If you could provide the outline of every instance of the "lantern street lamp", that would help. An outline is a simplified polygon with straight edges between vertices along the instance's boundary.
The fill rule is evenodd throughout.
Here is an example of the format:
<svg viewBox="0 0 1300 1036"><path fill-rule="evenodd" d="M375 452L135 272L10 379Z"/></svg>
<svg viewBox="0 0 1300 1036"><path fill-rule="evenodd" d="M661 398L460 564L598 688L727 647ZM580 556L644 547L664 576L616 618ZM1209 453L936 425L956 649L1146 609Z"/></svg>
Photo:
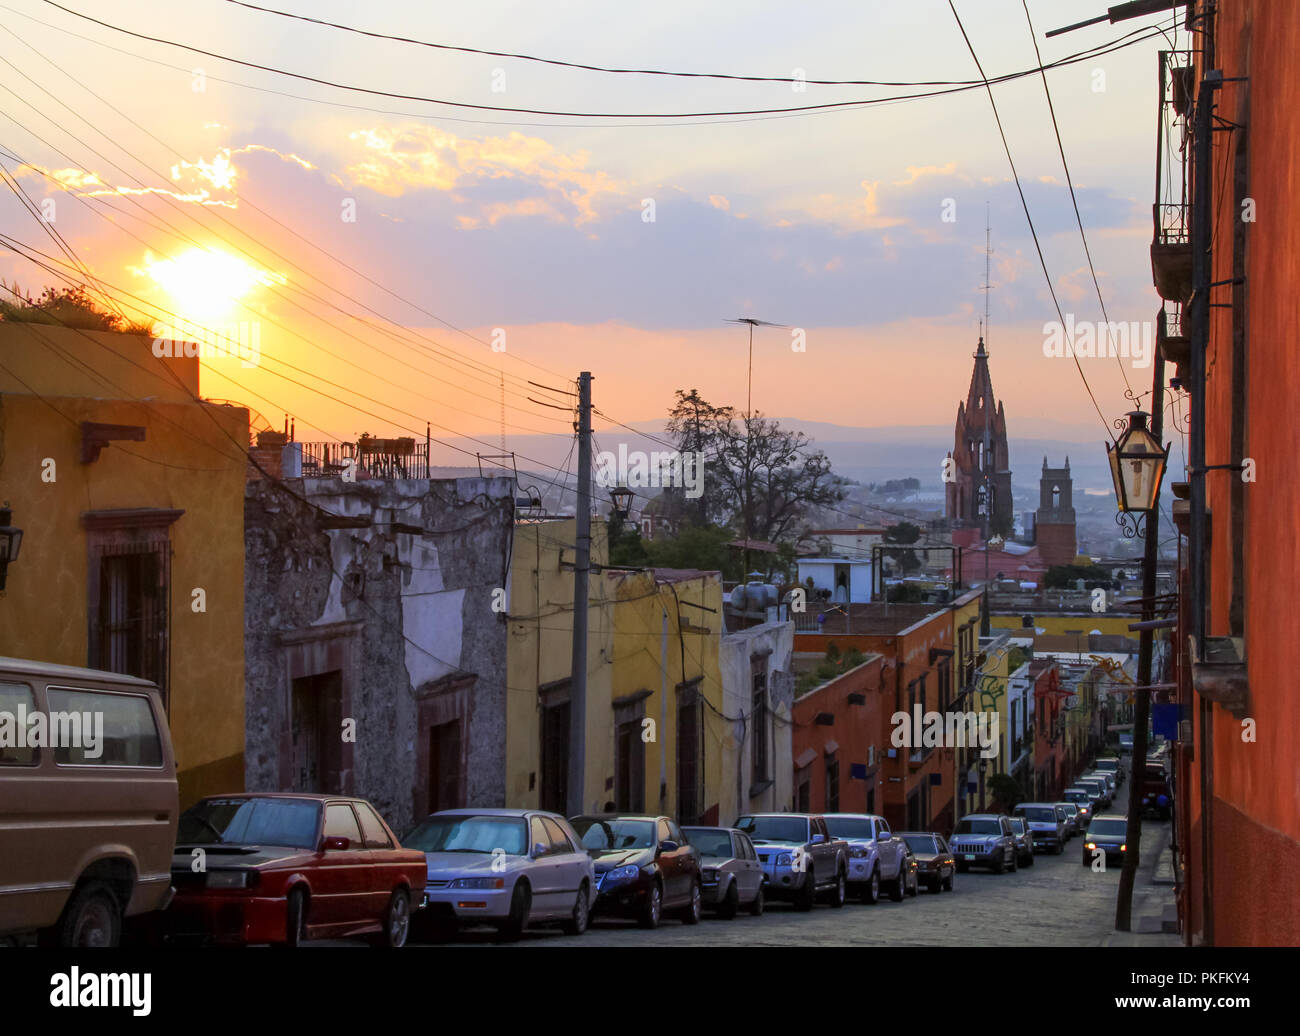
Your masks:
<svg viewBox="0 0 1300 1036"><path fill-rule="evenodd" d="M611 490L610 495L613 505L613 513L622 520L626 520L630 511L631 503L634 493L623 484Z"/></svg>
<svg viewBox="0 0 1300 1036"><path fill-rule="evenodd" d="M1128 424L1115 444L1106 444L1119 512L1115 518L1128 538L1143 535L1144 516L1155 509L1169 453L1168 443L1163 449L1147 427L1148 413L1136 409L1128 414Z"/></svg>
<svg viewBox="0 0 1300 1036"><path fill-rule="evenodd" d="M11 525L12 515L11 509L5 507L0 509L0 591L5 588L7 568L10 563L17 560L24 531Z"/></svg>

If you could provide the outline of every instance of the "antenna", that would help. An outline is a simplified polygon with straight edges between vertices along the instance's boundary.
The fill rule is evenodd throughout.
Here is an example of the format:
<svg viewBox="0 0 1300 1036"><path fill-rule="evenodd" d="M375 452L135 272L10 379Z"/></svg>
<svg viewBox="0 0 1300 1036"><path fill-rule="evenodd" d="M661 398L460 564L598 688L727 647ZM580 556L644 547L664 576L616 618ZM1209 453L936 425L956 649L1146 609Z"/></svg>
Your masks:
<svg viewBox="0 0 1300 1036"><path fill-rule="evenodd" d="M985 293L984 308L984 315L981 325L981 336L984 340L986 351L988 351L989 313L990 294L993 286L990 281L990 262L992 253L991 244L991 230L989 216L989 204L986 200L986 230L985 273L984 282L979 289Z"/></svg>

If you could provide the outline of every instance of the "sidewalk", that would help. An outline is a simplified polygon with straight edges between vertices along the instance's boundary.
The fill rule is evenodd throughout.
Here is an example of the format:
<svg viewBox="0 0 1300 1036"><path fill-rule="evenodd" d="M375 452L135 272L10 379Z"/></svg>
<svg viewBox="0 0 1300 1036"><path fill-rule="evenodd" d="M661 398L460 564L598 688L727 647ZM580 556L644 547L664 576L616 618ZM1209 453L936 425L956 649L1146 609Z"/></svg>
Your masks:
<svg viewBox="0 0 1300 1036"><path fill-rule="evenodd" d="M1131 914L1131 932L1113 932L1102 942L1103 946L1162 946L1182 948L1182 940L1177 931L1177 914L1171 841L1172 830L1171 822L1144 821L1141 848L1141 860L1134 887Z"/></svg>

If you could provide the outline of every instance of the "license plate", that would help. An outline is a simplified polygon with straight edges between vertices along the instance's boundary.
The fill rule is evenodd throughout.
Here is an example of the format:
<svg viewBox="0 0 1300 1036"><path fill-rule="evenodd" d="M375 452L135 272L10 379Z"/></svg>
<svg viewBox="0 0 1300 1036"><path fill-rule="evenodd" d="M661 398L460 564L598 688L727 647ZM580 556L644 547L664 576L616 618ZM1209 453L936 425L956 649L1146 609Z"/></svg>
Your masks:
<svg viewBox="0 0 1300 1036"><path fill-rule="evenodd" d="M967 861L971 861L975 860L975 854L965 854L963 858Z"/></svg>

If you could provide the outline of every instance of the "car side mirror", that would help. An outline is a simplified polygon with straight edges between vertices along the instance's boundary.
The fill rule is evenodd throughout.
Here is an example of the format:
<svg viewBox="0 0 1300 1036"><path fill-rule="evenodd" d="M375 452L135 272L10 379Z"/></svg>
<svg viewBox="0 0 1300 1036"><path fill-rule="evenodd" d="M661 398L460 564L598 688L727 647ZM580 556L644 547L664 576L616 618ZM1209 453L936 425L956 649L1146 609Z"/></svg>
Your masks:
<svg viewBox="0 0 1300 1036"><path fill-rule="evenodd" d="M658 850L661 853L666 853L673 852L679 849L680 847L678 843L670 840L664 840L659 843Z"/></svg>
<svg viewBox="0 0 1300 1036"><path fill-rule="evenodd" d="M349 849L351 844L350 840L346 837L340 836L329 836L323 839L321 852L338 851L345 851Z"/></svg>
<svg viewBox="0 0 1300 1036"><path fill-rule="evenodd" d="M810 844L815 845L821 844L825 842L825 837L820 834L813 834L810 840Z"/></svg>
<svg viewBox="0 0 1300 1036"><path fill-rule="evenodd" d="M547 847L541 843L534 843L531 850L530 857L535 859L545 855L547 851Z"/></svg>

